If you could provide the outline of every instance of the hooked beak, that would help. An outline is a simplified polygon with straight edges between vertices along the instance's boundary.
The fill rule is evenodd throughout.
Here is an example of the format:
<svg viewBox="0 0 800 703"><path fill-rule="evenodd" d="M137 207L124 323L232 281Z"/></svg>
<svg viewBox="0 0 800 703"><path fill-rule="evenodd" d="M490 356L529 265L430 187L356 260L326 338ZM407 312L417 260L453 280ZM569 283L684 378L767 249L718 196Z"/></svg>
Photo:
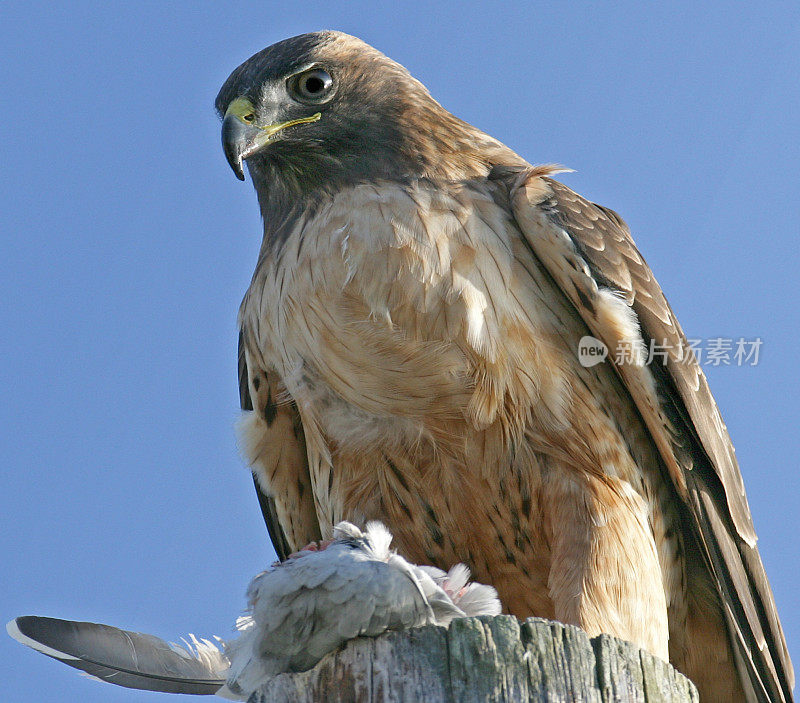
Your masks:
<svg viewBox="0 0 800 703"><path fill-rule="evenodd" d="M320 119L321 112L308 117L262 126L256 124L255 113L252 103L245 98L236 98L231 103L226 111L222 126L222 145L227 161L239 180L244 180L243 161L259 151L271 140L273 136L285 128L300 124L314 122Z"/></svg>

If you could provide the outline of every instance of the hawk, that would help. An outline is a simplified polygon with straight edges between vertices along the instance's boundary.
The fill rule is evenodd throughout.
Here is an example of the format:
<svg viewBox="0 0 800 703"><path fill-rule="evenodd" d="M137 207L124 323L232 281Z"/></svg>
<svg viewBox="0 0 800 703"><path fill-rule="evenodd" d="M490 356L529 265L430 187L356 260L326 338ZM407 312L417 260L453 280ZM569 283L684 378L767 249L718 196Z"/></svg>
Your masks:
<svg viewBox="0 0 800 703"><path fill-rule="evenodd" d="M392 530L399 553L420 564L466 563L476 578L495 587L507 611L520 617L542 616L628 639L671 662L698 685L703 701L790 701L793 673L730 438L680 326L620 216L587 200L553 178L557 167L531 165L506 146L446 111L407 70L357 38L330 30L284 40L252 56L232 73L217 96L224 152L237 177L250 173L265 226L256 270L240 309L239 372L242 410L241 440L273 543L281 558L312 541L329 538L338 521L380 520ZM627 354L593 365L580 364L577 345L584 336ZM668 351L664 363L645 363L651 341Z"/></svg>

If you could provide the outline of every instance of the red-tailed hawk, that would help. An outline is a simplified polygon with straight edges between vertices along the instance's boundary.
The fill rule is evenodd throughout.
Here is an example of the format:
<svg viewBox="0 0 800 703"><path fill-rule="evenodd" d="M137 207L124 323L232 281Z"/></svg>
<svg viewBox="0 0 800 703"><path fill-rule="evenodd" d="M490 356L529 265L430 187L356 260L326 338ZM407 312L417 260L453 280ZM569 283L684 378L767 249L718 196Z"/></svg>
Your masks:
<svg viewBox="0 0 800 703"><path fill-rule="evenodd" d="M557 169L532 166L501 143L450 114L402 67L359 40L334 31L289 38L255 55L234 71L217 96L226 157L240 179L245 161L256 189L265 228L256 270L240 311L240 377L243 444L274 545L282 557L314 540L330 537L336 522L380 519L393 531L399 551L413 561L443 565L464 561L479 580L493 585L511 614L552 618L633 641L668 660L697 683L704 701L789 701L793 674L728 433L676 319L620 216L581 197L551 177ZM578 358L579 341L590 335L613 351L603 363L584 366ZM668 351L666 363L645 364L651 342Z"/></svg>

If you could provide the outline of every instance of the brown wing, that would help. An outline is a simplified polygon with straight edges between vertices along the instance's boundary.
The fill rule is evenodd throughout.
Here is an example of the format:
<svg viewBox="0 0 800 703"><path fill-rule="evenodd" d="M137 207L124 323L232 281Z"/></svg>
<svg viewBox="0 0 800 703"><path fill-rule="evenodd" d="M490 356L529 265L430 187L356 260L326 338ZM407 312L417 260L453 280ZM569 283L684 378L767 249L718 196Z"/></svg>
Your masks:
<svg viewBox="0 0 800 703"><path fill-rule="evenodd" d="M508 184L515 218L532 249L577 308L593 335L602 340L612 352L625 338L619 318L608 314L608 289L625 302L636 315L645 346L651 341L667 347L669 354L666 365L657 362L650 365L617 364L617 371L628 389L661 452L678 494L684 499L690 521L722 601L732 643L743 675L750 679L758 701L791 701L794 676L774 600L755 542L756 536L732 444L702 370L690 351L685 336L650 269L637 250L625 222L612 211L589 202L560 183L546 176L546 168L535 168L523 173L496 172L492 175Z"/></svg>
<svg viewBox="0 0 800 703"><path fill-rule="evenodd" d="M253 411L253 415L248 417L240 439L252 469L254 483L259 503L270 537L279 559L283 560L304 545L321 538L313 502L302 426L294 403L277 404L281 395L275 375L256 369L248 369L244 332L240 331L238 349L238 366L240 406L243 411Z"/></svg>

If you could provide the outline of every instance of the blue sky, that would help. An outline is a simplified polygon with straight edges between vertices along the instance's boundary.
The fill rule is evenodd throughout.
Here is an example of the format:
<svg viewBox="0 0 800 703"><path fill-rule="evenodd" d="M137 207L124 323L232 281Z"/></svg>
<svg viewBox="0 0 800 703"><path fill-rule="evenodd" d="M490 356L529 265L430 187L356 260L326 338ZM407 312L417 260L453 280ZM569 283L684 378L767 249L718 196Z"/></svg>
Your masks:
<svg viewBox="0 0 800 703"><path fill-rule="evenodd" d="M798 164L800 160L800 8L790 1L757 3L437 3L174 3L80 3L5 2L0 12L0 92L3 96L0 321L3 459L0 617L32 613L104 622L174 638L188 631L226 636L244 603L245 586L274 556L232 434L237 412L236 311L252 271L261 235L252 187L236 180L223 159L212 99L231 70L258 49L288 36L325 27L356 34L407 66L449 110L507 143L533 163L560 162L577 170L563 179L570 187L623 214L690 337L763 338L759 365L706 369L737 449L765 561L792 652L800 658L800 601L797 589L800 385L797 372ZM5 701L157 701L160 695L102 686L1 636Z"/></svg>

